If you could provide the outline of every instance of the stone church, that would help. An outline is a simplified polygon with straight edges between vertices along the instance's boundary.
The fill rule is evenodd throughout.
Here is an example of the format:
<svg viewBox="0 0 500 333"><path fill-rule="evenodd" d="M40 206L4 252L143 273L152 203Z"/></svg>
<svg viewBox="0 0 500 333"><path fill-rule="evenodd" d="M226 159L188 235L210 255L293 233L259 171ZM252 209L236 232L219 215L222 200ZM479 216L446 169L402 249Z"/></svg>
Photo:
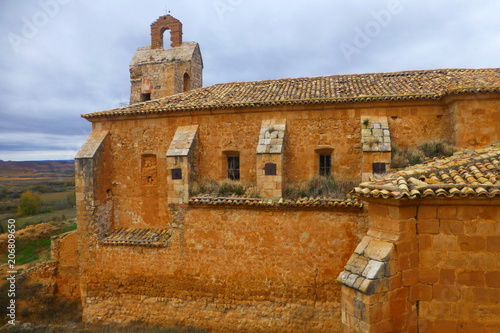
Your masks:
<svg viewBox="0 0 500 333"><path fill-rule="evenodd" d="M223 83L202 87L203 61L198 43L183 41L182 23L168 14L151 24L151 45L139 48L130 62L131 97L129 106L82 115L92 126L92 132L76 157L78 230L58 239L54 246L59 249L57 282L62 296L82 300L84 322L125 322L137 320L157 324L191 326L222 332L494 332L500 325L500 146L494 144L500 141L500 69L444 69L281 79L250 82ZM415 147L429 140L446 140L460 151L449 157L436 159L389 174L393 147ZM287 185L304 183L319 175L361 184L344 197L333 198L325 196L287 198L284 194ZM202 182L247 185L241 193L206 193L200 190ZM162 41L170 32L170 43Z"/></svg>

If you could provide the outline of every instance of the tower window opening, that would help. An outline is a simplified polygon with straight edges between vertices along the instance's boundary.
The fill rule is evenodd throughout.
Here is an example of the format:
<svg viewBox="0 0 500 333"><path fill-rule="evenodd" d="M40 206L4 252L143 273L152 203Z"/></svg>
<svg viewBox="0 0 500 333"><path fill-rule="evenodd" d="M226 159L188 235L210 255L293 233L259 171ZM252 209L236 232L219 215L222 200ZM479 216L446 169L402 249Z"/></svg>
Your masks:
<svg viewBox="0 0 500 333"><path fill-rule="evenodd" d="M183 79L184 90L182 91L186 92L190 90L191 88L190 77L188 73L185 73Z"/></svg>
<svg viewBox="0 0 500 333"><path fill-rule="evenodd" d="M151 100L151 93L142 93L141 96L141 102L147 101Z"/></svg>

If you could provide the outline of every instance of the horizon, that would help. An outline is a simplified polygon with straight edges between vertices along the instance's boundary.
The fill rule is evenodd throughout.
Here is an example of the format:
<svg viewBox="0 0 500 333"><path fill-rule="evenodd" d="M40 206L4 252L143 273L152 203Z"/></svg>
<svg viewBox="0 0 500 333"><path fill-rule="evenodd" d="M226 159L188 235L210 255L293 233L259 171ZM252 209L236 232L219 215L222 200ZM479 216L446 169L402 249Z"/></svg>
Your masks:
<svg viewBox="0 0 500 333"><path fill-rule="evenodd" d="M183 40L199 42L203 59L203 87L221 83L337 75L463 68L473 69L498 68L500 22L495 16L500 10L500 2L480 3L458 0L452 3L438 3L428 0L417 2L406 0L365 3L361 9L358 3L320 0L313 3L302 1L215 1L189 0L182 3L169 3L169 12L183 24ZM12 161L72 160L91 132L91 125L79 115L116 108L130 97L129 64L137 49L150 45L150 24L165 13L165 1L153 0L146 6L136 3L124 3L114 0L104 3L94 0L84 2L53 0L50 7L44 1L10 2L5 1L0 3L0 42L0 70L4 74L0 89L0 159ZM445 20L440 13L447 13Z"/></svg>

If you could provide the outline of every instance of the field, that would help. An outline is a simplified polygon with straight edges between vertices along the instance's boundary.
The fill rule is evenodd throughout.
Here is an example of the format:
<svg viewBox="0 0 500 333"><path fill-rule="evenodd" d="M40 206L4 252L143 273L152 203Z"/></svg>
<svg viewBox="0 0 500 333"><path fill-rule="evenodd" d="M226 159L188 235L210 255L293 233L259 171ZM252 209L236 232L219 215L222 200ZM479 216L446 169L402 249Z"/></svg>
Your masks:
<svg viewBox="0 0 500 333"><path fill-rule="evenodd" d="M7 232L7 223L9 219L16 219L16 230L21 230L26 227L46 222L52 223L55 227L52 234L45 235L39 239L21 241L17 244L19 249L18 264L22 265L33 264L43 259L47 260L50 256L50 236L77 228L74 219L76 215L75 204L74 173L74 161L13 162L6 162L0 161L0 234ZM41 199L36 213L29 215L19 214L18 210L21 194L29 190ZM2 264L6 261L2 252Z"/></svg>

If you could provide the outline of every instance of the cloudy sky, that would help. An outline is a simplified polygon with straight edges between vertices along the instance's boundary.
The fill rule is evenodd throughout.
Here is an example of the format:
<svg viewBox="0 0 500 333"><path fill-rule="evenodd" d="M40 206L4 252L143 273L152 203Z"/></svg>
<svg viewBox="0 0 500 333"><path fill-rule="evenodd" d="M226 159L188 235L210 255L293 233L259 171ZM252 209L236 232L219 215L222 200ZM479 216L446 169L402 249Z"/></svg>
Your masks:
<svg viewBox="0 0 500 333"><path fill-rule="evenodd" d="M148 0L141 1L94 0L1 0L0 6L0 160L72 159L90 131L90 123L80 118L80 114L114 108L129 100L129 63L136 49L150 44L149 25L168 10L183 23L183 41L195 41L200 44L204 63L204 86L222 82L357 73L444 68L476 68L499 67L500 43L500 1L466 0L443 1L429 0Z"/></svg>

